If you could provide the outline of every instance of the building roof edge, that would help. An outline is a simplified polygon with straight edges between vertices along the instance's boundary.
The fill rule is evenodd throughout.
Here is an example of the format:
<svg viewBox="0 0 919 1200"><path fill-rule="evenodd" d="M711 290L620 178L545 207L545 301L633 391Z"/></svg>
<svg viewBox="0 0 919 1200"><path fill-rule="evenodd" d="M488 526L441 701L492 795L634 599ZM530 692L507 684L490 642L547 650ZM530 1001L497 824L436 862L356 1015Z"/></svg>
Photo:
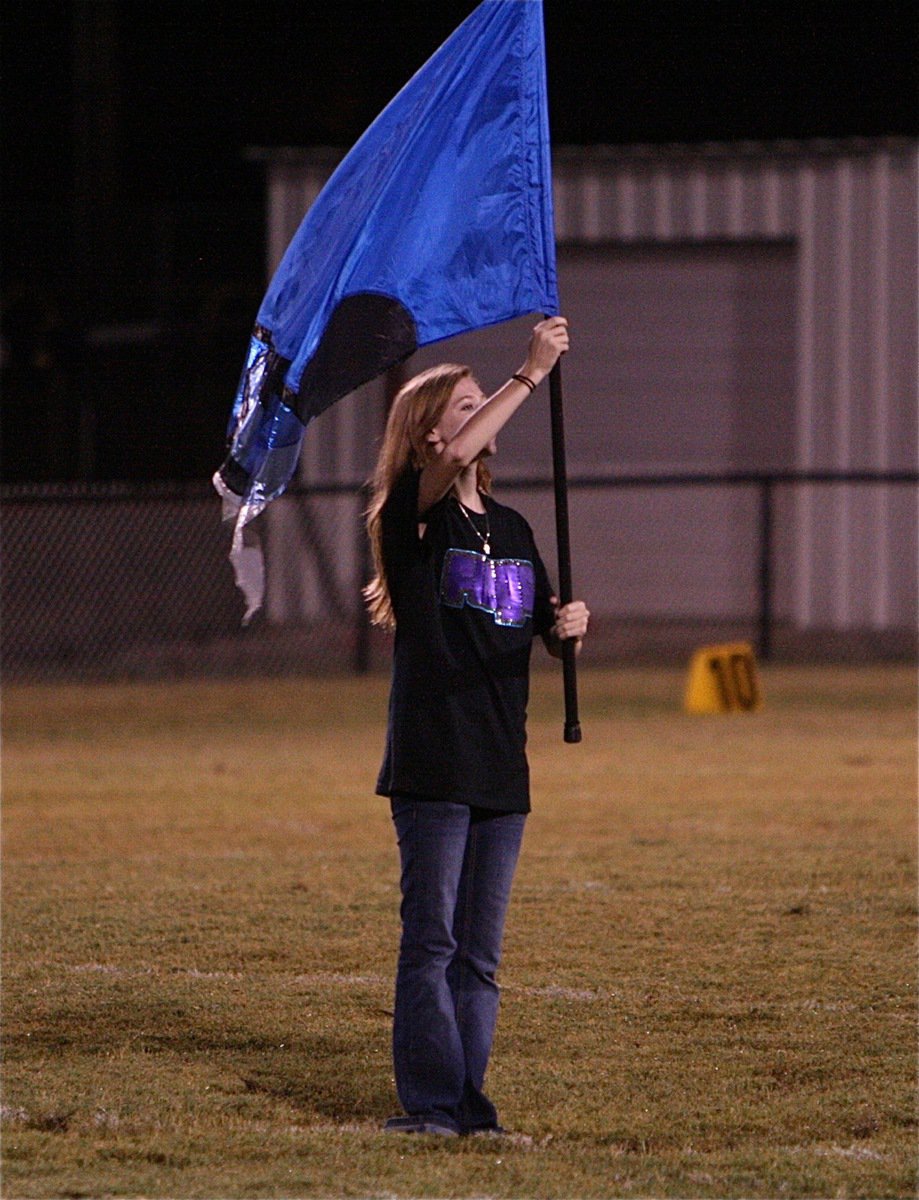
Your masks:
<svg viewBox="0 0 919 1200"><path fill-rule="evenodd" d="M714 160L766 158L854 157L884 152L902 154L919 149L919 138L899 136L865 137L723 141L691 143L643 143L623 145L609 144L575 145L565 144L552 146L552 160L559 165L587 165L592 163ZM347 153L347 148L328 146L251 146L244 151L244 160L274 166L335 166Z"/></svg>

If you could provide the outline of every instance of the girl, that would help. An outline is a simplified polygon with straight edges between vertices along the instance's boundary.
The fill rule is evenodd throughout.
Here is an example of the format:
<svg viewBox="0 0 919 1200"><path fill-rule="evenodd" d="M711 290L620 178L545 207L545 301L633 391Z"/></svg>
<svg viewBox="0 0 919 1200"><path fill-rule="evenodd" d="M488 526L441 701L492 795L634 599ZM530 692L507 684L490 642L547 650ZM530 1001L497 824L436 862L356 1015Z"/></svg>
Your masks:
<svg viewBox="0 0 919 1200"><path fill-rule="evenodd" d="M388 1120L386 1130L452 1135L499 1130L496 1109L482 1090L498 1010L497 972L506 910L529 802L525 727L531 640L541 634L550 652L561 655L560 641L575 637L578 650L590 616L582 601L559 607L526 520L492 498L485 458L496 452L495 437L568 348L567 320L554 316L535 326L523 369L487 400L467 367L445 364L424 371L402 387L391 409L377 465L367 523L377 575L364 591L373 622L396 630L387 742L376 793L389 796L401 856L402 934L397 972L393 1043L396 1084L405 1115Z"/></svg>

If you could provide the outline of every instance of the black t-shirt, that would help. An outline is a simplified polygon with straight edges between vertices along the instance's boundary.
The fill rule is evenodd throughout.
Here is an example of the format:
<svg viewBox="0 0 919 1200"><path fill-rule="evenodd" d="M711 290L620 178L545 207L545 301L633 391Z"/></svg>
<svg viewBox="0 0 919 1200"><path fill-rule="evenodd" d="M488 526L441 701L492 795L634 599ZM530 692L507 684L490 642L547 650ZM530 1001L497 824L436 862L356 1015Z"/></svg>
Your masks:
<svg viewBox="0 0 919 1200"><path fill-rule="evenodd" d="M548 631L554 621L550 584L527 521L515 510L483 496L488 521L473 514L473 523L451 494L426 513L424 535L419 537L418 500L419 472L408 468L395 484L382 512L382 553L396 624L387 745L376 789L379 795L410 794L506 811L529 812L529 774L525 751L530 651L534 636ZM489 555L472 524L489 537Z"/></svg>

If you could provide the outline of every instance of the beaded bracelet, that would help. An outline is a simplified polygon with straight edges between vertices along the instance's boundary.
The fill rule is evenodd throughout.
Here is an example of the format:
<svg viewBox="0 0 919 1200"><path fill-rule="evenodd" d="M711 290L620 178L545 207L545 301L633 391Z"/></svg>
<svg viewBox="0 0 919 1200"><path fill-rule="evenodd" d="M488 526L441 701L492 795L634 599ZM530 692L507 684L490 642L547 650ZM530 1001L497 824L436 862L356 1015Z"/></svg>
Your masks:
<svg viewBox="0 0 919 1200"><path fill-rule="evenodd" d="M512 379L521 383L528 387L529 391L531 392L535 391L537 385L530 378L525 375L517 373L511 376Z"/></svg>

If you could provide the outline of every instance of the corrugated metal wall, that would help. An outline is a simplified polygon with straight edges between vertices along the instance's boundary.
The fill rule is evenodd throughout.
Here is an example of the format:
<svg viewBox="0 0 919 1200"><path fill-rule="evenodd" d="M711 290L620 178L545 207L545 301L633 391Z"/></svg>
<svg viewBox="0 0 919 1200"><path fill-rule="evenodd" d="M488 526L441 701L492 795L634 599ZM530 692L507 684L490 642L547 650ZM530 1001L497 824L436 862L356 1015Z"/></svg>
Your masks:
<svg viewBox="0 0 919 1200"><path fill-rule="evenodd" d="M556 228L559 241L671 244L755 240L792 241L796 263L796 332L795 449L791 470L910 470L917 466L917 196L919 149L910 141L869 142L638 150L561 151L555 155ZM859 499L851 488L802 490L796 500L794 616L799 625L884 627L909 620L916 558L915 508L890 489L877 488ZM871 544L871 571L865 573L865 546Z"/></svg>
<svg viewBox="0 0 919 1200"><path fill-rule="evenodd" d="M674 299L678 268L697 262L682 303L706 303L706 314L718 312L705 279L726 256L740 264L737 278L760 279L768 294L740 298L749 342L756 331L761 359L777 354L782 361L753 364L761 382L771 368L793 393L788 413L780 414L778 394L767 398L775 418L757 413L757 384L738 390L736 405L750 437L774 420L789 430L773 440L790 461L769 463L788 470L911 470L917 466L917 195L919 151L915 142L900 141L649 148L561 148L554 153L556 226L566 295L596 296L587 275L608 269L613 287L644 258L645 274L634 287ZM915 624L917 558L915 497L910 489L797 488L782 509L781 547L794 566L783 575L782 612L800 627L885 628ZM362 475L373 453L372 429L382 408L379 393L337 405L312 428L305 447L306 474L314 482ZM268 153L269 270L273 270L295 229L335 165L336 153ZM685 370L689 359L667 333L659 310L657 348L646 353L647 377L634 384L638 395L656 369ZM711 570L708 600L703 577L693 583L693 611L723 612L729 597ZM509 337L519 344L520 330L489 331L473 361L489 363L489 346L506 373ZM635 536L647 555L674 526L648 510ZM592 411L580 414L587 427L602 425L609 399L592 378L580 398ZM660 421L661 437L649 447L645 468L673 469L681 465ZM725 371L738 371L740 328L713 330ZM659 581L633 589L632 604L654 613L662 600ZM593 567L594 608L613 603L617 587ZM594 357L611 379L623 356L597 342ZM578 327L595 336L603 315L585 311ZM275 601L282 616L288 604L280 594ZM739 465L724 455L724 469Z"/></svg>

